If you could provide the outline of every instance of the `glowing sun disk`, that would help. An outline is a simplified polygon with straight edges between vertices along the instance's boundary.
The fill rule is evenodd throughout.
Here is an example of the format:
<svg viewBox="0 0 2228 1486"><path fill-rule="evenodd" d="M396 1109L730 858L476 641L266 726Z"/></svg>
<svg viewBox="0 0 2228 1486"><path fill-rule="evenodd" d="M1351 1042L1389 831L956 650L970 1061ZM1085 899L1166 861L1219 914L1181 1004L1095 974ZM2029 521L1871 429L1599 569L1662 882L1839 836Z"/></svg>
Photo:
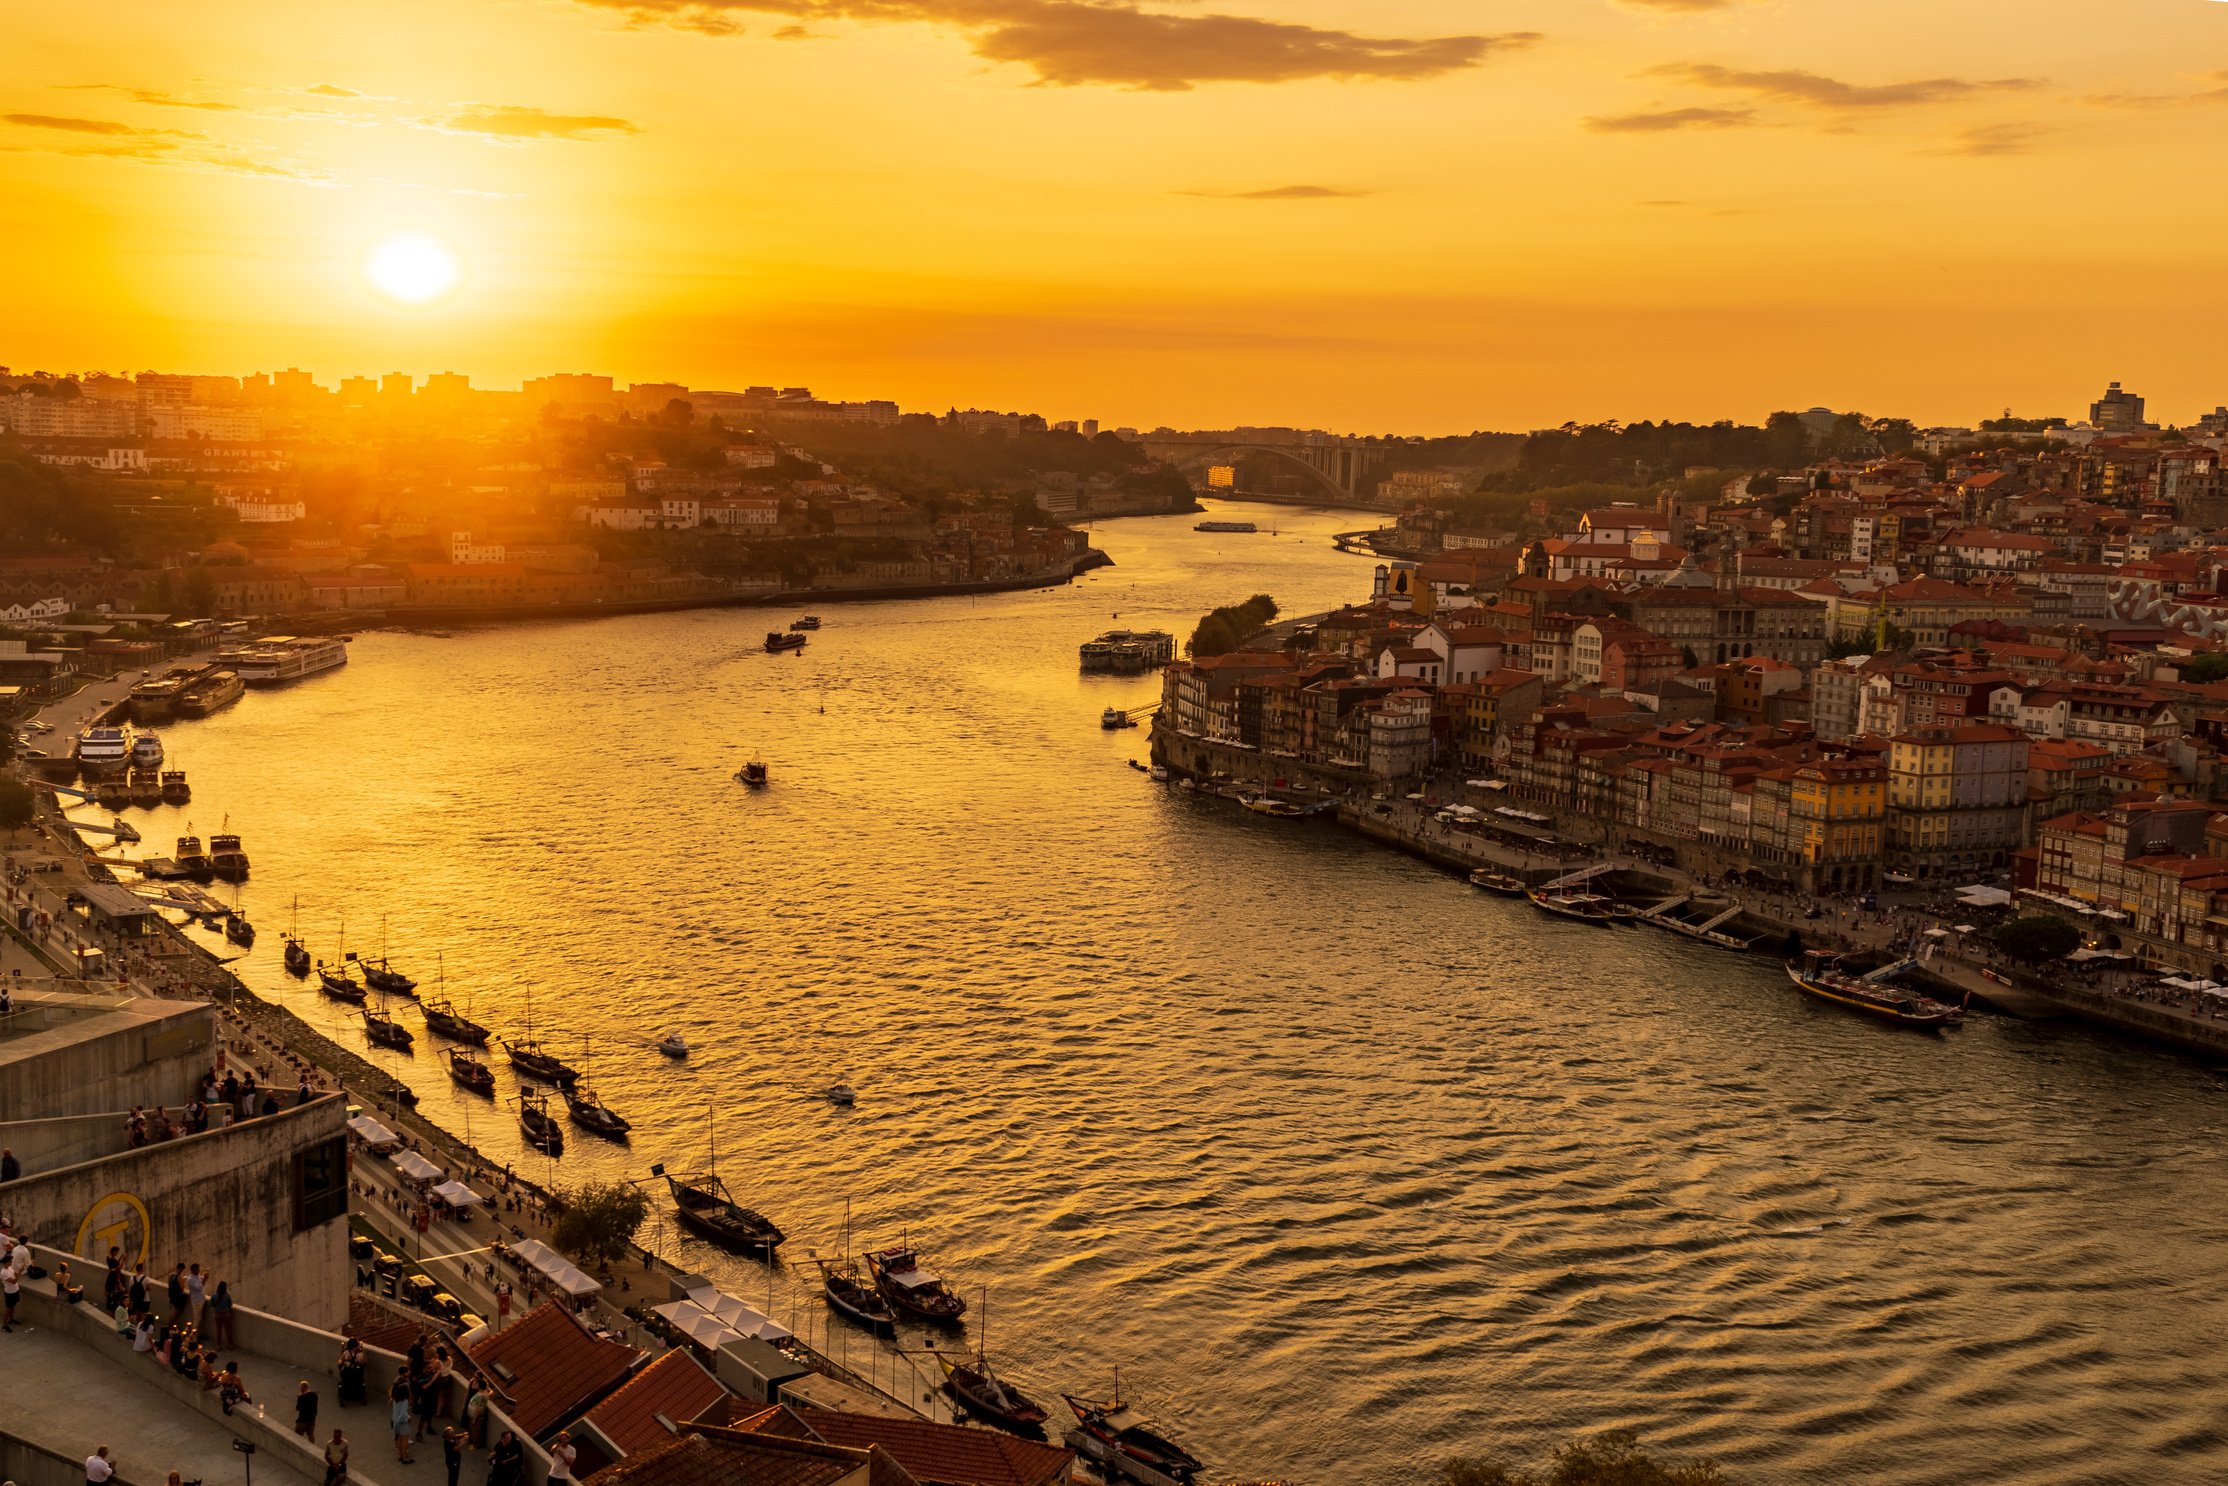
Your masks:
<svg viewBox="0 0 2228 1486"><path fill-rule="evenodd" d="M363 275L373 288L386 297L404 304L417 305L435 301L455 287L462 275L462 267L453 251L441 241L421 231L394 232L375 242L364 258Z"/></svg>

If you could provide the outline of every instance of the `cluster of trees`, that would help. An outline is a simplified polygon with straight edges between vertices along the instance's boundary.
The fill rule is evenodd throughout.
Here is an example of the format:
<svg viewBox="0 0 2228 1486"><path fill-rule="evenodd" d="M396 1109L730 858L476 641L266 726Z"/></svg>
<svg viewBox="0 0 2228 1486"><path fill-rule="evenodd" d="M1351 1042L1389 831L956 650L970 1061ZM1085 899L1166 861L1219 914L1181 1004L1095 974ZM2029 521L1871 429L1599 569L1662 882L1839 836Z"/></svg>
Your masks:
<svg viewBox="0 0 2228 1486"><path fill-rule="evenodd" d="M1203 617L1194 630L1188 644L1189 653L1196 658L1227 654L1239 648L1250 636L1274 622L1279 611L1277 603L1267 594L1257 594L1240 604L1220 607Z"/></svg>
<svg viewBox="0 0 2228 1486"><path fill-rule="evenodd" d="M109 502L72 474L25 458L0 456L0 551L21 555L67 550L110 551L118 536L117 522Z"/></svg>
<svg viewBox="0 0 2228 1486"><path fill-rule="evenodd" d="M1556 487L1595 483L1626 487L1656 484L1680 478L1688 467L1704 467L1728 471L1796 468L1818 458L1867 454L1876 449L1891 455L1905 453L1915 444L1916 428L1906 419L1869 420L1856 413L1841 415L1821 438L1796 413L1781 410L1760 426L1721 421L1706 425L1678 422L1568 424L1527 437L1511 470L1486 477L1487 490L1532 493Z"/></svg>
<svg viewBox="0 0 2228 1486"><path fill-rule="evenodd" d="M551 1237L555 1247L592 1268L602 1264L620 1262L630 1255L635 1236L649 1215L649 1199L639 1187L625 1181L593 1183L558 1190L552 1194L558 1213Z"/></svg>
<svg viewBox="0 0 2228 1486"><path fill-rule="evenodd" d="M1460 1457L1442 1463L1433 1486L1724 1486L1725 1478L1713 1462L1663 1463L1643 1452L1631 1431L1613 1431L1592 1440L1566 1444L1559 1448L1543 1475L1489 1461Z"/></svg>
<svg viewBox="0 0 2228 1486"><path fill-rule="evenodd" d="M2070 921L2054 915L2036 914L2017 917L1997 926L1990 935L1997 948L2013 958L2034 965L2061 959L2081 946L2082 932Z"/></svg>
<svg viewBox="0 0 2228 1486"><path fill-rule="evenodd" d="M957 505L950 493L969 489L995 495L1032 494L1044 472L1068 472L1083 478L1101 474L1115 474L1125 490L1163 490L1178 499L1189 495L1189 482L1175 470L1155 465L1142 450L1108 431L1086 439L1081 433L1053 431L1018 434L970 433L918 418L892 425L813 423L784 428L780 435L857 479L936 512Z"/></svg>
<svg viewBox="0 0 2228 1486"><path fill-rule="evenodd" d="M31 824L35 814L35 802L31 787L19 780L0 776L0 830L11 834ZM5 762L12 750L12 738L0 743L0 762Z"/></svg>

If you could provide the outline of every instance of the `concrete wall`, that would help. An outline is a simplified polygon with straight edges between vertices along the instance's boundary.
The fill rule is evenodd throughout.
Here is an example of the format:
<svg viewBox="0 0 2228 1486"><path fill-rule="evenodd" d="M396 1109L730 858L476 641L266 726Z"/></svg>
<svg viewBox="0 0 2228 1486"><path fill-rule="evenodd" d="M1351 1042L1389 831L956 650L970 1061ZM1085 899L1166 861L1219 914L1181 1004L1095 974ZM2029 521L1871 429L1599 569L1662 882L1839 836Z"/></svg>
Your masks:
<svg viewBox="0 0 2228 1486"><path fill-rule="evenodd" d="M0 1123L0 1146L13 1151L26 1173L48 1171L121 1153L128 1149L128 1107L115 1112ZM220 1104L211 1110L213 1123L230 1123L230 1112ZM166 1113L183 1126L184 1106L169 1106Z"/></svg>
<svg viewBox="0 0 2228 1486"><path fill-rule="evenodd" d="M193 1003L129 1000L97 1007L91 1014L54 1017L53 1027L0 1041L0 1122L124 1111L135 1105L179 1105L191 1097L200 1075L213 1065L216 1048L215 1008Z"/></svg>
<svg viewBox="0 0 2228 1486"><path fill-rule="evenodd" d="M85 1486L86 1479L82 1456L66 1456L0 1428L0 1476L21 1486ZM111 1478L112 1486L142 1486L138 1479L119 1472Z"/></svg>
<svg viewBox="0 0 2228 1486"><path fill-rule="evenodd" d="M146 1260L151 1280L179 1262L198 1262L215 1279L230 1281L235 1301L335 1332L346 1322L353 1267L348 1259L346 1218L336 1218L304 1233L293 1232L293 1155L345 1132L346 1100L332 1094L277 1115L23 1178L6 1188L6 1206L21 1231L37 1243L84 1256L72 1269L97 1300L106 1243L89 1229L80 1248L80 1229L98 1207L108 1222L130 1210L111 1198L128 1193L146 1210ZM120 1241L130 1256L140 1241L135 1220Z"/></svg>

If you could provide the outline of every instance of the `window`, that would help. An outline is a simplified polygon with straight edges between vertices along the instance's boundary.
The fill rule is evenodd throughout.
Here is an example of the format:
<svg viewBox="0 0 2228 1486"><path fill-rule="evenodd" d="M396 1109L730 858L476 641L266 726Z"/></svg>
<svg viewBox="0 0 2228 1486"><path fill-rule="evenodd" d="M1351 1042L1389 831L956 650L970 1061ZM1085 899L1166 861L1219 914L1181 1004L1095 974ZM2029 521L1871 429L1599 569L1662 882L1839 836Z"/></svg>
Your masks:
<svg viewBox="0 0 2228 1486"><path fill-rule="evenodd" d="M295 1155L293 1159L294 1227L297 1232L316 1227L344 1215L348 1207L347 1164L345 1140L334 1138Z"/></svg>

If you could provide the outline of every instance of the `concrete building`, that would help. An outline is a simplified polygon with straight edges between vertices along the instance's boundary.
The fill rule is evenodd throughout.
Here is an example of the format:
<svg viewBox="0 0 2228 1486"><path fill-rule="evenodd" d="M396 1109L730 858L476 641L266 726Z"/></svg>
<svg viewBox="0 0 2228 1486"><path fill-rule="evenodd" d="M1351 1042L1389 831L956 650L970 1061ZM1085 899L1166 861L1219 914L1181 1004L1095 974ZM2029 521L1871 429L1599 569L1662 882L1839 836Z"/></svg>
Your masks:
<svg viewBox="0 0 2228 1486"><path fill-rule="evenodd" d="M1969 878L2001 869L2024 843L2027 825L2029 742L2017 729L1991 723L1969 723L1959 726L1918 730L1893 737L1888 758L1887 856L1890 868L1921 878Z"/></svg>

